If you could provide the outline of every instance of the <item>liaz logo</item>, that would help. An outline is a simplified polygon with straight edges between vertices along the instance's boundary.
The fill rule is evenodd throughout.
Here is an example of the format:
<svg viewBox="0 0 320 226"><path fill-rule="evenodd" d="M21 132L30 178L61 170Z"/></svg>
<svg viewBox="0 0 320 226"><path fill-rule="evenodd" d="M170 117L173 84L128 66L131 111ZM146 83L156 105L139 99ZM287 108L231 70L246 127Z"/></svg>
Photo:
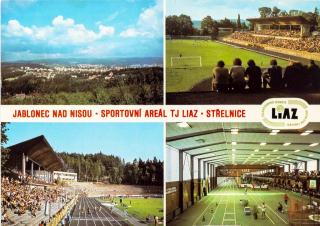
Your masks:
<svg viewBox="0 0 320 226"><path fill-rule="evenodd" d="M298 121L298 116L297 114L298 108L293 108L295 107L290 108L286 108L282 105L278 105L277 107L272 107L272 119L297 119Z"/></svg>
<svg viewBox="0 0 320 226"><path fill-rule="evenodd" d="M297 129L302 128L308 124L308 116L309 118L308 109L308 103L302 99L296 98L272 98L263 102L261 110L262 123L265 126L272 129Z"/></svg>

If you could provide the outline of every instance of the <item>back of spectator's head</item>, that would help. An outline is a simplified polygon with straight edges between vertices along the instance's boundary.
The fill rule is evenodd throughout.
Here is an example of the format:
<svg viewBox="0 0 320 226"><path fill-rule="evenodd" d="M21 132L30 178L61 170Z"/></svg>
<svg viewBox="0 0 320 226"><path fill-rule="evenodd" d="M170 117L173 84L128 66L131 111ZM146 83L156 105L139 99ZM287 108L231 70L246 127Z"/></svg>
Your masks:
<svg viewBox="0 0 320 226"><path fill-rule="evenodd" d="M314 60L310 60L310 64L313 65L315 65L315 61Z"/></svg>
<svg viewBox="0 0 320 226"><path fill-rule="evenodd" d="M270 65L275 66L277 66L277 60L276 59L272 59L270 62Z"/></svg>
<svg viewBox="0 0 320 226"><path fill-rule="evenodd" d="M249 67L254 67L256 65L254 61L255 60L250 59L247 63Z"/></svg>
<svg viewBox="0 0 320 226"><path fill-rule="evenodd" d="M225 65L224 61L220 60L222 61L218 61L217 63L217 67L219 67L223 68Z"/></svg>
<svg viewBox="0 0 320 226"><path fill-rule="evenodd" d="M236 65L241 66L242 64L242 62L240 58L235 58L233 62L233 65Z"/></svg>

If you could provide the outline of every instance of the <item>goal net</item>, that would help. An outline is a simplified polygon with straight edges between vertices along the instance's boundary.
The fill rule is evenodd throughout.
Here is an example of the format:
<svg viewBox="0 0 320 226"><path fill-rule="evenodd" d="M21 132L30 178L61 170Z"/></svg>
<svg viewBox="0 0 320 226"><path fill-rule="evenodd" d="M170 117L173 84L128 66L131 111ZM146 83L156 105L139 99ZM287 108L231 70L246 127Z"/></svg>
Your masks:
<svg viewBox="0 0 320 226"><path fill-rule="evenodd" d="M185 57L171 57L171 67L174 68L187 68L198 67L202 67L202 61L201 56L187 56Z"/></svg>

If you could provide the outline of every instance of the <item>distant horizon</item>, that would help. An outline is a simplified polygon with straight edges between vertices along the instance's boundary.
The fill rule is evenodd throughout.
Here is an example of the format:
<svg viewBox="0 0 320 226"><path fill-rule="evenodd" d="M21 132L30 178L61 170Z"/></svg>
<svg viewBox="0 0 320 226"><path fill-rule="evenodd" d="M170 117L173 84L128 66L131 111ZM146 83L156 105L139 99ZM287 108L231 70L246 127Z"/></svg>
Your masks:
<svg viewBox="0 0 320 226"><path fill-rule="evenodd" d="M163 56L126 56L106 56L108 57L103 57L101 58L97 57L93 57L87 58L83 57L57 58L42 58L34 59L22 60L24 59L5 61L1 60L1 63L6 63L23 62L32 62L48 60L52 61L57 60L73 60L71 59L78 60L100 60L115 59L119 58L120 59L163 59Z"/></svg>

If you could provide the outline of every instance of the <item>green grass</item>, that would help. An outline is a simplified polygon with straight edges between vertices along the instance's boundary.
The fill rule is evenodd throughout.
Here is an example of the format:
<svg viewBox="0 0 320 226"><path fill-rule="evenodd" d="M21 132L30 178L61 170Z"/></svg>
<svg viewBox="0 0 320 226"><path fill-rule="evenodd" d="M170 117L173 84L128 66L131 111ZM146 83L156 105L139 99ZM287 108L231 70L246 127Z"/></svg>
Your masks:
<svg viewBox="0 0 320 226"><path fill-rule="evenodd" d="M244 189L239 189L234 182L228 182L213 191L193 206L188 209L167 225L183 226L185 221L191 223L187 225L230 225L253 226L284 226L289 225L289 218L287 213L281 213L276 210L279 202L283 202L284 191L278 190L271 190L263 191L259 190L253 191L249 189L247 195L244 194ZM255 205L258 206L258 218L256 221L252 215L245 216L243 212L243 207L240 202L241 199L247 199L251 208ZM300 206L305 205L309 202L306 198L302 198L298 195L296 193L288 192L289 200L288 210L294 207L294 202L298 202ZM261 209L259 208L264 201L266 205L266 219L261 219ZM301 215L296 217L302 219Z"/></svg>
<svg viewBox="0 0 320 226"><path fill-rule="evenodd" d="M223 60L229 69L235 57L239 57L242 61L244 66L246 66L246 62L250 59L255 60L256 64L265 68L270 64L271 57L253 52L237 48L211 41L178 40L166 40L166 88L167 92L177 92L188 91L196 84L204 80L212 77L212 70L213 68L219 60ZM177 69L171 67L171 57L178 57L181 53L183 57L190 56L201 56L202 60L202 68L195 68ZM278 59L278 64L282 66L286 66L288 62Z"/></svg>
<svg viewBox="0 0 320 226"><path fill-rule="evenodd" d="M128 208L124 207L125 206L120 205L120 198L115 198L113 199L117 204L117 208L124 211L125 209L128 213L128 214L136 218L141 220L145 220L147 216L158 216L160 220L162 217L163 219L163 198L124 198L122 199L122 203L129 207ZM105 202L106 200L102 200L101 199L98 201ZM107 200L108 201L110 202L112 200ZM131 205L130 203L131 200Z"/></svg>

